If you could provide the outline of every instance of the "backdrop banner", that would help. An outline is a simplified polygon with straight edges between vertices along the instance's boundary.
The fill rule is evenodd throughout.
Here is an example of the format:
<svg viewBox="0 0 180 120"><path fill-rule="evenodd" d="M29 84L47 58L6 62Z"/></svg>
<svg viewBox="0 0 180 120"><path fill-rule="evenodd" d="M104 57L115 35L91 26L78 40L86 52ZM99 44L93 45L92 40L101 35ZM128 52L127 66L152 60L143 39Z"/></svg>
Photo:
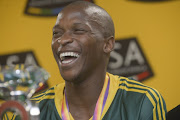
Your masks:
<svg viewBox="0 0 180 120"><path fill-rule="evenodd" d="M110 73L122 76L131 77L132 77L137 80L141 81L153 76L153 73L151 68L146 58L144 53L143 53L142 49L139 44L136 38L126 38L128 39L124 39L116 40L116 41L114 49L115 50L111 52L109 63L107 68Z"/></svg>
<svg viewBox="0 0 180 120"><path fill-rule="evenodd" d="M62 8L72 2L77 1L75 0L28 0L27 3L25 10L25 14L37 16L57 16L57 15L62 9ZM93 2L93 0L83 0L81 1L86 1Z"/></svg>

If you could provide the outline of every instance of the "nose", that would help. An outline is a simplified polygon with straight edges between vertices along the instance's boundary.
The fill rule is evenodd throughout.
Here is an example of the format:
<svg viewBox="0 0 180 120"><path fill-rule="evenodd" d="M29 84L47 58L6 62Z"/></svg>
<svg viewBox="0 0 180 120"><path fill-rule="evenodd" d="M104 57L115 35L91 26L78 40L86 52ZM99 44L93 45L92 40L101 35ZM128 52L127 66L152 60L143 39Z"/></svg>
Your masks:
<svg viewBox="0 0 180 120"><path fill-rule="evenodd" d="M73 38L70 32L65 32L58 41L58 44L59 42L62 46L66 46L65 45L73 42Z"/></svg>

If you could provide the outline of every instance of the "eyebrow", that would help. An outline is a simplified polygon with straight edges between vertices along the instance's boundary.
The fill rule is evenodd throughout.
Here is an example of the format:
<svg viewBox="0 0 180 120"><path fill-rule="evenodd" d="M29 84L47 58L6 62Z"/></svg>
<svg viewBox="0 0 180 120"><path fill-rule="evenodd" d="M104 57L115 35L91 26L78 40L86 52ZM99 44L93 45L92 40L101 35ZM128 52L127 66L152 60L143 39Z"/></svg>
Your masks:
<svg viewBox="0 0 180 120"><path fill-rule="evenodd" d="M73 26L81 25L85 25L87 24L81 23L74 23ZM55 26L51 29L56 29L60 28L59 25L55 24L57 25L53 25Z"/></svg>
<svg viewBox="0 0 180 120"><path fill-rule="evenodd" d="M74 22L73 27L80 26L89 27L87 24L83 23L75 23Z"/></svg>
<svg viewBox="0 0 180 120"><path fill-rule="evenodd" d="M80 23L75 23L72 25L84 25L86 24Z"/></svg>

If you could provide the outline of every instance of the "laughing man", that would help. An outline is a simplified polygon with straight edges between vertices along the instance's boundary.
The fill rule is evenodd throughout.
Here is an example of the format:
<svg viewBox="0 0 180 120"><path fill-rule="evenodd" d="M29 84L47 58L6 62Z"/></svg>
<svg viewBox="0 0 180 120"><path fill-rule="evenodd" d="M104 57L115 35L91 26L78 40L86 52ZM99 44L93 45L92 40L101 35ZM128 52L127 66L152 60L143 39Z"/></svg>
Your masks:
<svg viewBox="0 0 180 120"><path fill-rule="evenodd" d="M137 81L107 73L107 66L109 59L110 53L113 49L115 40L114 39L114 24L109 14L102 8L92 3L80 1L78 2L74 2L65 7L58 15L57 20L53 29L52 49L61 75L65 81L65 83L57 85L54 87L34 98L36 100L40 103L41 115L41 120L165 120L166 106L162 97L158 91Z"/></svg>

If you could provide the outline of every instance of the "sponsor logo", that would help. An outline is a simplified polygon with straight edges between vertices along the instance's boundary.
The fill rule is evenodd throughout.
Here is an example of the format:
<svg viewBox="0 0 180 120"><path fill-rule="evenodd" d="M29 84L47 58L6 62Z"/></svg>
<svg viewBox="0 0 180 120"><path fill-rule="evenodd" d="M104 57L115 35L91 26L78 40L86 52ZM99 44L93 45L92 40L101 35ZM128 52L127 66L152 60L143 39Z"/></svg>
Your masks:
<svg viewBox="0 0 180 120"><path fill-rule="evenodd" d="M57 16L57 14L61 11L63 7L73 2L78 1L76 0L28 0L27 3L25 10L25 14L37 16ZM86 1L93 2L93 0L83 0L81 1Z"/></svg>
<svg viewBox="0 0 180 120"><path fill-rule="evenodd" d="M151 68L140 46L136 38L127 38L129 39L124 39L116 40L114 51L111 52L110 58L107 70L111 73L114 74L127 77L132 77L137 80L141 81L153 76L153 73Z"/></svg>
<svg viewBox="0 0 180 120"><path fill-rule="evenodd" d="M35 57L34 53L31 51L26 51L28 52L23 52L15 53L4 55L0 55L0 65L3 66L7 65L8 66L12 66L18 64L24 64L25 66L28 65L26 66L31 65L38 65L39 67L39 64L36 58Z"/></svg>

